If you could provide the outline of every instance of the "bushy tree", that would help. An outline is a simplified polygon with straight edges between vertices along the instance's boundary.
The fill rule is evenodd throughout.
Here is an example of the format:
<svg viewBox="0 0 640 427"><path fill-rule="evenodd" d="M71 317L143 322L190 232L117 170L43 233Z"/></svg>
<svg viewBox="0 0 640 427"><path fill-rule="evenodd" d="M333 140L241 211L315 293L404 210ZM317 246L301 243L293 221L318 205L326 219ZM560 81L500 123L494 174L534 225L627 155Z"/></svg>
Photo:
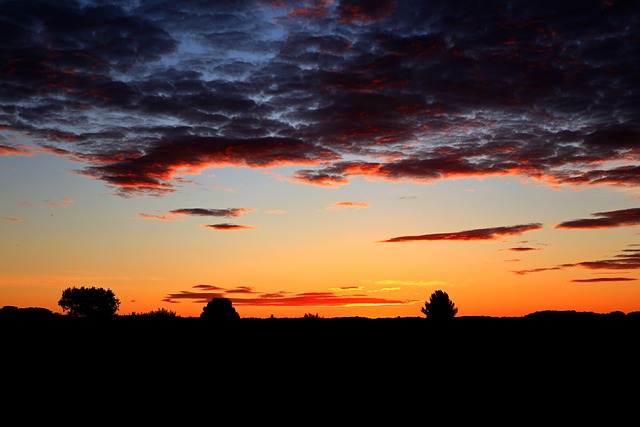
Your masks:
<svg viewBox="0 0 640 427"><path fill-rule="evenodd" d="M431 294L429 301L426 301L424 307L421 308L421 312L429 319L441 320L454 318L458 311L458 309L450 299L448 294L441 290L437 290Z"/></svg>
<svg viewBox="0 0 640 427"><path fill-rule="evenodd" d="M222 297L213 297L207 304L200 315L200 318L208 321L225 322L229 322L239 320L240 316L232 305L232 301L230 299Z"/></svg>
<svg viewBox="0 0 640 427"><path fill-rule="evenodd" d="M119 310L120 302L111 289L109 289L81 286L83 287L70 287L64 290L58 304L62 308L63 312L73 317L96 318L103 318L113 316Z"/></svg>

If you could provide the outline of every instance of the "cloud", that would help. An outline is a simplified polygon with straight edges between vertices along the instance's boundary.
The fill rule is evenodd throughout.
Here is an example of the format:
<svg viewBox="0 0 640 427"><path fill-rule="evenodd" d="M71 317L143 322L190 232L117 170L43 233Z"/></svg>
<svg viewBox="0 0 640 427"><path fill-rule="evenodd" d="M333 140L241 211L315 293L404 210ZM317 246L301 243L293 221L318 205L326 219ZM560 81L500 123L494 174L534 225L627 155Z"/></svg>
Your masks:
<svg viewBox="0 0 640 427"><path fill-rule="evenodd" d="M60 203L61 198L53 198L55 199L47 200L47 202L49 207L58 208L68 208L70 204L71 204L75 202L71 199L62 199L63 203Z"/></svg>
<svg viewBox="0 0 640 427"><path fill-rule="evenodd" d="M385 0L373 2L362 0L350 0L348 1L341 1L338 7L339 22L370 24L383 21L391 16L394 11L394 5L396 0Z"/></svg>
<svg viewBox="0 0 640 427"><path fill-rule="evenodd" d="M34 154L34 152L32 148L28 146L20 144L16 145L10 145L0 144L0 156L7 156L11 155L24 156L30 156ZM0 130L3 130L3 126L0 126Z"/></svg>
<svg viewBox="0 0 640 427"><path fill-rule="evenodd" d="M3 217L4 218L0 218L0 220L4 221L17 223L22 222L24 222L24 219L19 218Z"/></svg>
<svg viewBox="0 0 640 427"><path fill-rule="evenodd" d="M176 221L176 217L172 215L163 214L159 215L153 215L141 213L137 215L139 219L150 219L168 221Z"/></svg>
<svg viewBox="0 0 640 427"><path fill-rule="evenodd" d="M65 2L24 0L0 3L0 23L3 29L0 108L0 155L28 155L41 151L83 163L75 173L104 182L122 196L162 196L181 191L187 174L198 174L210 168L241 167L262 169L293 166L290 181L321 186L342 186L357 177L373 180L424 182L463 177L516 176L556 185L637 186L640 182L638 109L640 53L636 47L639 10L633 2L480 2L414 1L271 2L260 0L229 2Z"/></svg>
<svg viewBox="0 0 640 427"><path fill-rule="evenodd" d="M249 212L255 211L255 208L239 208L217 209L193 208L183 208L170 211L171 214L180 215L203 216L226 217L237 217Z"/></svg>
<svg viewBox="0 0 640 427"><path fill-rule="evenodd" d="M217 224L214 224L202 225L202 227L209 228L216 230L222 230L220 231L231 230L244 230L249 229L256 228L255 226L247 225L242 225L226 223L221 223Z"/></svg>
<svg viewBox="0 0 640 427"><path fill-rule="evenodd" d="M249 212L252 212L256 210L255 208L235 208L219 209L197 208L181 208L172 210L168 214L154 215L145 214L143 213L139 214L139 218L144 219L154 219L170 221L176 221L176 216L180 215L195 216L231 217L237 217Z"/></svg>
<svg viewBox="0 0 640 427"><path fill-rule="evenodd" d="M336 202L332 204L328 207L325 209L330 210L335 210L352 209L369 208L370 206L369 204L364 202L347 201L343 201L341 202Z"/></svg>
<svg viewBox="0 0 640 427"><path fill-rule="evenodd" d="M380 285L385 286L381 289L388 289L392 287L396 289L401 287L404 288L411 286L420 287L442 287L447 286L447 283L439 280L431 280L427 281L421 280L406 280L388 279L383 280L379 280L370 282L376 285Z"/></svg>
<svg viewBox="0 0 640 427"><path fill-rule="evenodd" d="M489 228L466 230L457 232L441 233L396 237L381 241L382 243L389 242L393 243L398 242L423 241L454 240L462 241L481 240L496 240L504 236L520 235L525 232L538 230L543 228L542 224L538 223L532 223L530 224Z"/></svg>
<svg viewBox="0 0 640 427"><path fill-rule="evenodd" d="M159 194L175 192L173 181L181 174L197 174L207 168L228 166L261 168L297 164L311 164L319 162L320 154L327 155L327 149L319 153L317 148L298 139L286 138L262 138L234 139L215 137L175 137L166 141L160 141L144 155L132 157L118 153L113 153L123 160L88 167L79 173L103 180L117 187L124 194Z"/></svg>
<svg viewBox="0 0 640 427"><path fill-rule="evenodd" d="M640 208L631 208L627 209L594 213L591 215L599 218L595 218L579 219L562 222L554 227L557 229L599 229L632 226L640 224Z"/></svg>
<svg viewBox="0 0 640 427"><path fill-rule="evenodd" d="M524 252L541 250L541 248L525 247L512 247L507 249L507 250L517 252Z"/></svg>
<svg viewBox="0 0 640 427"><path fill-rule="evenodd" d="M46 199L44 200L46 207L60 209L64 209L70 207L74 203L74 199L66 198L54 197L51 199ZM33 208L41 208L44 206L38 204L32 203L22 202L17 205L22 207Z"/></svg>
<svg viewBox="0 0 640 427"><path fill-rule="evenodd" d="M585 261L574 263L570 263L560 264L553 267L547 267L523 270L513 271L515 273L521 275L545 271L556 270L561 270L567 268L581 268L593 270L631 270L640 269L640 249L625 249L620 253L611 258L592 261Z"/></svg>
<svg viewBox="0 0 640 427"><path fill-rule="evenodd" d="M629 281L633 281L637 280L636 278L618 277L608 277L604 278L600 278L580 279L574 279L569 282L583 283L602 282L614 282Z"/></svg>
<svg viewBox="0 0 640 427"><path fill-rule="evenodd" d="M202 284L200 284L198 285L193 286L193 288L205 290L210 291L224 290L225 289L214 285Z"/></svg>
<svg viewBox="0 0 640 427"><path fill-rule="evenodd" d="M560 270L564 269L560 266L557 266L553 267L547 267L530 269L526 269L513 271L513 273L520 275L522 275L546 271Z"/></svg>
<svg viewBox="0 0 640 427"><path fill-rule="evenodd" d="M196 286L205 291L201 292L183 291L166 295L164 302L178 303L183 300L192 300L199 303L206 303L214 297L224 297L230 299L234 306L262 306L293 307L338 307L361 306L392 305L414 305L418 300L393 299L387 298L371 297L362 293L351 292L347 295L342 291L338 293L334 292L311 292L292 294L287 292L265 293L255 292L252 287L244 286L233 289L224 289L217 287L209 287L205 285ZM238 294L246 295L243 297L231 296ZM360 290L359 287L351 291Z"/></svg>

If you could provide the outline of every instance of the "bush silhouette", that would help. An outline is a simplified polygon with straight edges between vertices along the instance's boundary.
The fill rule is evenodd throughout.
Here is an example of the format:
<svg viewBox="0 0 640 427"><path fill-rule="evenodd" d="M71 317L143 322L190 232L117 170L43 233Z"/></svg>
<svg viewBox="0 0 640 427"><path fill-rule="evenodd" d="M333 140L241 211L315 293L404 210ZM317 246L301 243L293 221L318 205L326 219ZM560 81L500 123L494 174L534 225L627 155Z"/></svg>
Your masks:
<svg viewBox="0 0 640 427"><path fill-rule="evenodd" d="M120 301L110 289L105 290L104 288L88 287L70 287L64 290L58 304L62 308L63 312L73 317L96 318L104 318L114 316L119 309Z"/></svg>
<svg viewBox="0 0 640 427"><path fill-rule="evenodd" d="M421 309L421 312L429 319L441 320L454 318L458 311L458 309L450 299L447 293L441 290L437 290L431 294L430 299Z"/></svg>
<svg viewBox="0 0 640 427"><path fill-rule="evenodd" d="M232 301L230 299L222 297L213 297L207 304L200 315L200 318L208 321L225 322L229 322L239 320L240 316L232 305Z"/></svg>
<svg viewBox="0 0 640 427"><path fill-rule="evenodd" d="M159 308L148 312L140 313L136 313L134 312L130 315L133 317L153 319L172 319L180 317L175 311L164 309L166 308Z"/></svg>
<svg viewBox="0 0 640 427"><path fill-rule="evenodd" d="M35 307L19 308L15 306L3 306L0 310L0 319L21 320L47 320L55 317L57 314L48 309L39 307Z"/></svg>

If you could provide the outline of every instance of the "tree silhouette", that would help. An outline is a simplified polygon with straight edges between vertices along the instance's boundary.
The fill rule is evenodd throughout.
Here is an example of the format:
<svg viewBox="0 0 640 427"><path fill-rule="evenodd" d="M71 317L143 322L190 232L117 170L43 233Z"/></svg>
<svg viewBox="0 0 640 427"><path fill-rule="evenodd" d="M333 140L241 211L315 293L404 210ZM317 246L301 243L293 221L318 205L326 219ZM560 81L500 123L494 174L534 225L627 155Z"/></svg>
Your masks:
<svg viewBox="0 0 640 427"><path fill-rule="evenodd" d="M120 301L110 289L105 290L104 288L88 287L70 287L64 290L58 304L64 312L73 317L96 318L103 318L113 316L119 309Z"/></svg>
<svg viewBox="0 0 640 427"><path fill-rule="evenodd" d="M431 294L429 301L425 303L424 307L421 308L421 312L429 319L441 320L442 319L450 319L454 318L458 311L458 309L455 305L449 298L448 294L445 291L437 290Z"/></svg>
<svg viewBox="0 0 640 427"><path fill-rule="evenodd" d="M200 318L208 321L225 322L235 321L240 319L240 316L232 305L232 301L230 299L222 297L213 297L207 304L200 315Z"/></svg>

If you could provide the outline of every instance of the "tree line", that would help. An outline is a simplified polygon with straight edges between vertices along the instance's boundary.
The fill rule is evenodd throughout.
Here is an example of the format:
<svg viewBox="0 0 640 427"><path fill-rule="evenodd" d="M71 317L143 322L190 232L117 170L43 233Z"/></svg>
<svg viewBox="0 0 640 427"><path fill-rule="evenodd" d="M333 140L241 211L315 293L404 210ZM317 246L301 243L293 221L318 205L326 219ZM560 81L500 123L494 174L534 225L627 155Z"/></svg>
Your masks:
<svg viewBox="0 0 640 427"><path fill-rule="evenodd" d="M82 287L69 287L63 290L61 297L57 304L61 307L63 315L74 318L105 319L117 316L120 308L120 301L112 290L99 287ZM427 319L442 320L452 319L456 316L458 309L447 293L441 290L436 290L430 296L429 300L425 301L420 311ZM213 297L203 308L199 316L203 320L215 322L232 322L240 320L240 315L233 306L232 300L224 297ZM144 313L131 313L132 317L163 318L175 318L180 317L173 311L160 308ZM50 310L42 308L30 308L28 311L32 317L42 317L51 314ZM9 316L16 314L18 310L26 310L11 306L5 306L0 309L0 313ZM318 314L305 313L304 318L321 318Z"/></svg>
<svg viewBox="0 0 640 427"><path fill-rule="evenodd" d="M0 320L15 319L46 319L56 316L65 318L88 319L107 319L117 317L129 317L143 319L167 319L182 318L176 312L162 308L143 313L133 313L126 315L119 315L120 301L112 290L99 287L88 287L83 286L64 289L58 303L62 310L63 314L55 313L45 308L34 307L20 308L13 306L0 307ZM620 310L604 314L589 312L577 312L573 310L558 311L554 310L545 310L528 314L522 317L529 319L551 321L586 321L602 319L631 319L640 321L640 311L633 311L626 314ZM420 313L426 318L436 322L451 320L457 315L458 309L447 293L441 290L435 290L420 309ZM228 323L240 320L240 315L233 306L232 300L224 297L212 297L202 309L198 318L216 323ZM320 319L319 314L305 313L303 319ZM488 316L466 316L476 318L488 318Z"/></svg>

